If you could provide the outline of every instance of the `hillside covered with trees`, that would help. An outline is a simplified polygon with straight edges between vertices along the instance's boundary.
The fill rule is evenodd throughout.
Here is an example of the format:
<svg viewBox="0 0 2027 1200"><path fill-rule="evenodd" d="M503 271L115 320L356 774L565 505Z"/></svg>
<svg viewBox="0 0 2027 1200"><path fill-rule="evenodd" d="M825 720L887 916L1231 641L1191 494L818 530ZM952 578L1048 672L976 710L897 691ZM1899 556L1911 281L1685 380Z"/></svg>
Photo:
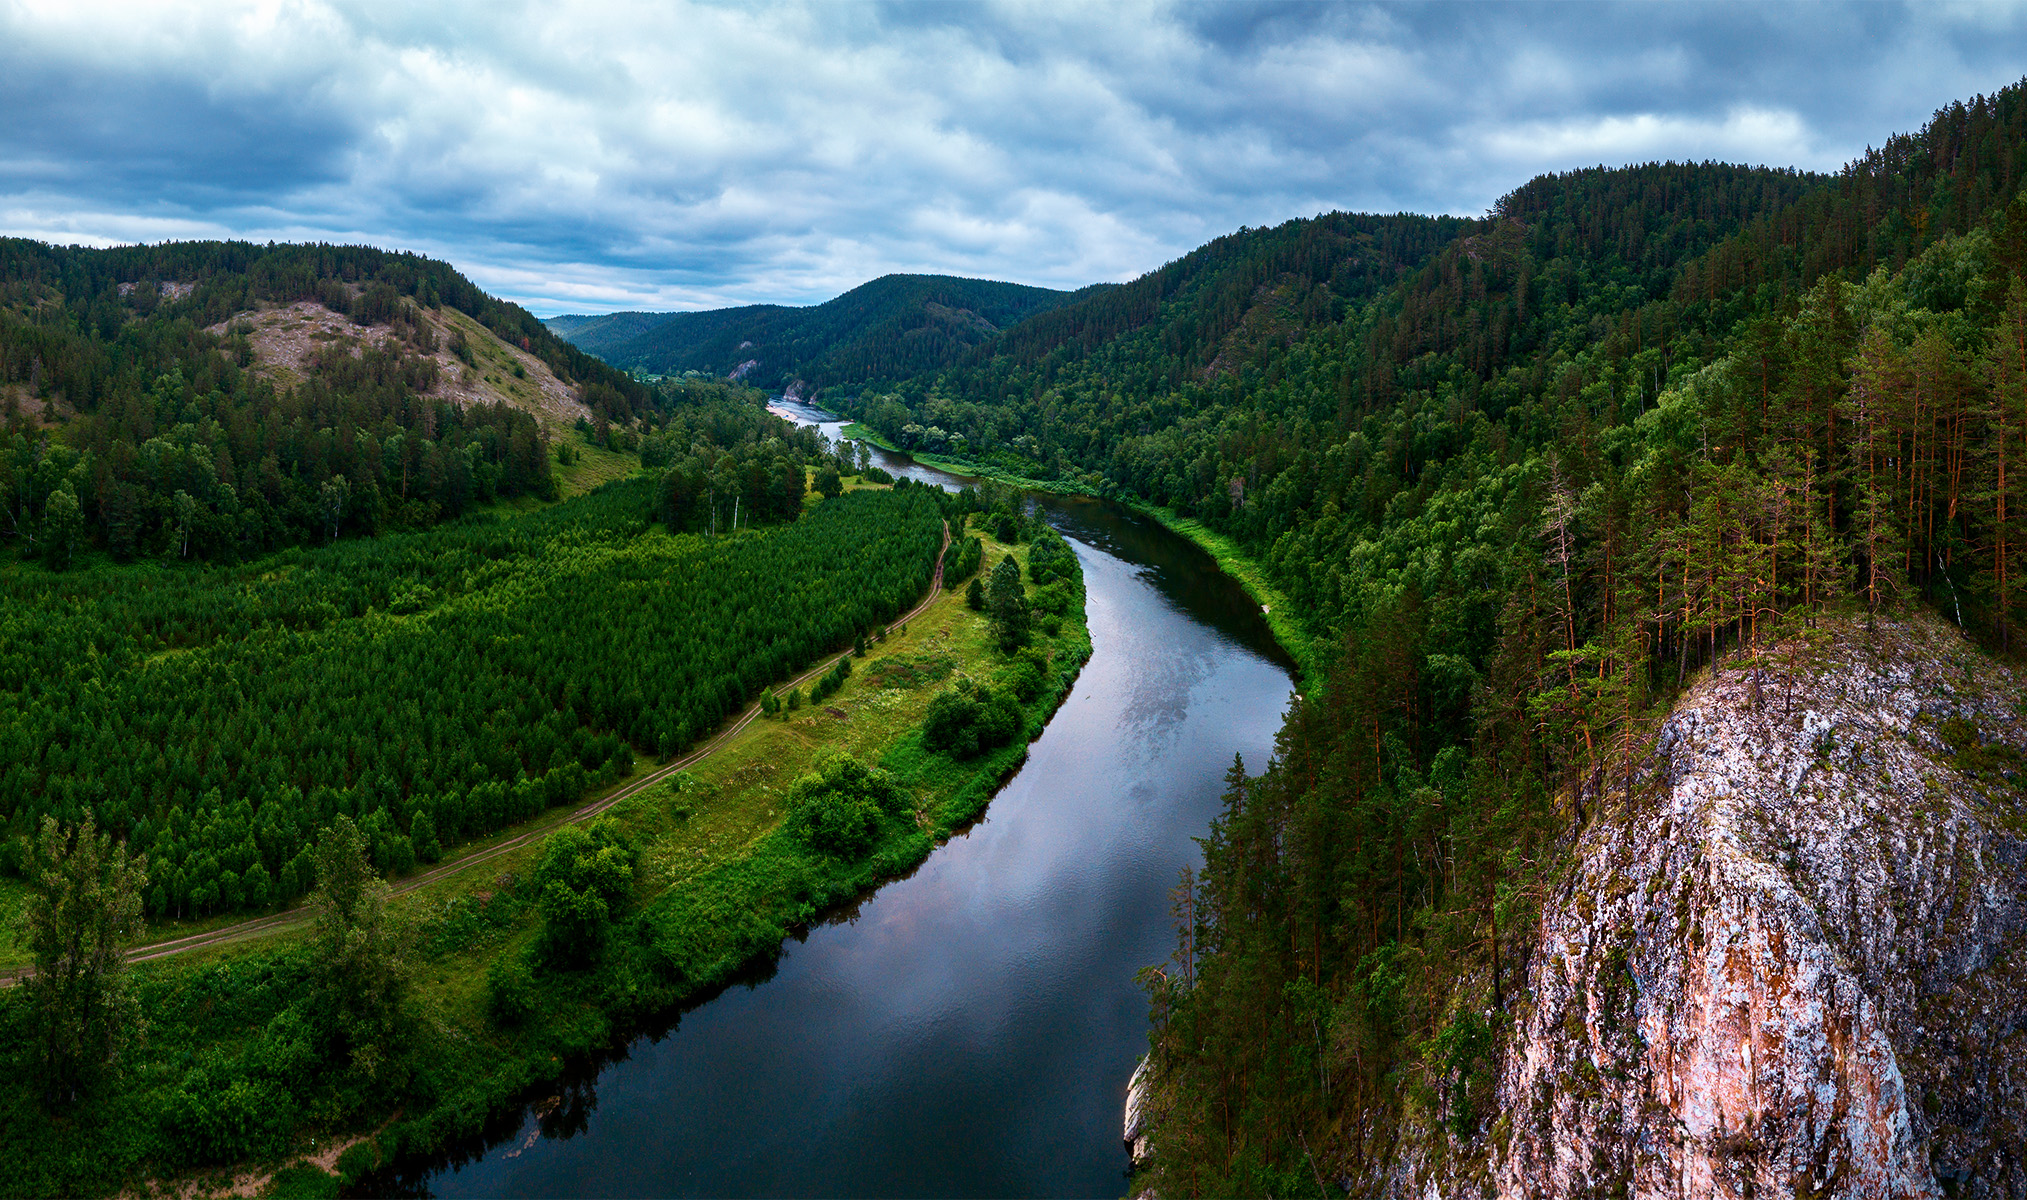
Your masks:
<svg viewBox="0 0 2027 1200"><path fill-rule="evenodd" d="M1161 1104L1152 1181L1161 1194L1308 1193L1322 1177L1370 1179L1390 1162L1412 1112L1465 1154L1492 1128L1488 1069L1542 886L1596 796L1631 763L1687 678L1725 652L1753 650L1825 610L1928 604L2000 653L2018 651L2027 374L2027 93L2017 87L1949 107L1833 176L1699 163L1582 170L1526 183L1481 220L1333 216L1233 234L1141 280L1031 319L947 370L829 401L899 439L929 431L1010 472L1158 504L1233 537L1298 605L1321 646L1320 688L1292 713L1273 762L1235 766L1202 872L1177 892L1183 938L1174 963L1150 975Z"/></svg>
<svg viewBox="0 0 2027 1200"><path fill-rule="evenodd" d="M554 336L525 310L485 295L444 263L362 247L181 243L99 250L6 239L0 250L0 544L60 568L96 549L123 561L166 553L201 559L228 559L387 528L422 528L499 498L554 498L548 428L530 411L503 403L457 404L442 385L441 338L428 313L455 310L491 336L541 362L602 422L628 422L652 413L651 393L629 377ZM330 340L313 352L305 375L281 377L259 370L242 314L307 300L390 336L359 349ZM474 351L459 331L446 352L469 366Z"/></svg>
<svg viewBox="0 0 2027 1200"><path fill-rule="evenodd" d="M1073 294L1017 284L943 276L891 275L878 278L823 304L807 307L760 305L692 313L660 314L662 319L646 324L655 314L622 313L604 317L557 317L548 322L558 333L618 367L654 374L705 373L777 389L799 382L815 387L850 386L941 369L974 347L994 340L1002 329L1069 301Z"/></svg>
<svg viewBox="0 0 2027 1200"><path fill-rule="evenodd" d="M810 469L837 466L817 435L766 413L755 390L694 379L647 387L557 339L524 311L483 295L442 263L361 248L180 244L99 251L10 242L0 263L0 528L10 561L0 566L0 875L20 873L44 818L74 829L86 819L154 865L144 916L183 919L288 904L311 887L308 844L341 813L359 822L377 870L402 872L452 846L576 799L630 771L634 754L675 754L779 679L877 627L927 588L941 536L941 505L925 491L859 491L805 513ZM458 403L431 378L443 312L577 384L578 428L508 403ZM331 340L299 375L255 362L238 315L305 301L390 335L379 346ZM556 508L555 470L595 449L637 473Z"/></svg>
<svg viewBox="0 0 2027 1200"><path fill-rule="evenodd" d="M734 388L683 381L658 390L673 415L642 439L642 456L666 463L550 507L478 513L438 527L284 550L250 563L100 562L61 573L28 563L0 569L0 782L10 802L0 856L0 897L23 915L16 951L36 967L0 996L0 1058L23 1065L0 1090L0 1150L10 1194L98 1194L227 1167L280 1194L401 1189L400 1178L367 1174L462 1153L535 1088L574 1087L566 1073L772 960L787 937L915 864L981 810L1063 696L1089 651L1076 555L1003 489L956 495L910 483L837 485L844 462ZM524 824L632 773L635 754L674 755L759 697L759 715L708 757L605 796L597 820ZM982 564L981 533L941 593L931 588L945 529L975 512L997 534L993 593L976 614L954 590ZM236 912L271 913L228 949L127 965L127 947ZM718 527L668 531L666 479L688 465L726 490L703 499ZM431 877L419 869L516 823L524 829ZM780 463L818 482L783 511Z"/></svg>

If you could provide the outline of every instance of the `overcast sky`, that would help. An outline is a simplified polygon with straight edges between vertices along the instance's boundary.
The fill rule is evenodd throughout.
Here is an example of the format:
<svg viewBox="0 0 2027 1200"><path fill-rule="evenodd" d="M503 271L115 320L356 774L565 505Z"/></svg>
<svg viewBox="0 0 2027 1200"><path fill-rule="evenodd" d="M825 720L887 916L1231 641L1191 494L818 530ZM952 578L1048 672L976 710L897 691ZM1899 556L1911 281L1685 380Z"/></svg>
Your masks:
<svg viewBox="0 0 2027 1200"><path fill-rule="evenodd" d="M1517 5L821 4L765 6L656 3L89 3L0 2L0 232L89 244L203 237L361 241L445 257L483 286L542 313L820 301L890 270L963 274L1062 287L1134 277L1228 230L1336 209L1476 214L1535 173L1592 164L1704 157L1830 170L1952 100L2012 84L2027 67L2027 11L2002 5Z"/></svg>

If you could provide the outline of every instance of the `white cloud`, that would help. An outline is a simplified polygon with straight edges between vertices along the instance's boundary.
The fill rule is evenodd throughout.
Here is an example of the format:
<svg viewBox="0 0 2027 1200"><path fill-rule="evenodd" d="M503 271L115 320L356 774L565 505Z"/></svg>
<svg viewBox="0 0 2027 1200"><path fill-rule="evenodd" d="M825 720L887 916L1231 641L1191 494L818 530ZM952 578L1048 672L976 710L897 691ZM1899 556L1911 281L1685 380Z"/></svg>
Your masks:
<svg viewBox="0 0 2027 1200"><path fill-rule="evenodd" d="M1484 154L1519 165L1547 161L1573 164L1620 163L1668 158L1679 160L1715 160L1817 168L1834 167L1841 157L1826 158L1811 143L1809 131L1799 113L1741 106L1714 120L1652 112L1498 126L1485 131L1480 144Z"/></svg>
<svg viewBox="0 0 2027 1200"><path fill-rule="evenodd" d="M890 269L975 274L1066 287L1145 271L1224 231L1334 208L1475 212L1538 171L1657 158L1714 158L1831 167L1952 98L2006 84L2027 43L2019 9L1648 7L1358 7L787 4L760 8L702 3L407 4L256 0L130 4L18 1L0 13L0 229L28 236L101 241L218 235L366 240L444 256L490 288L548 310L817 301Z"/></svg>

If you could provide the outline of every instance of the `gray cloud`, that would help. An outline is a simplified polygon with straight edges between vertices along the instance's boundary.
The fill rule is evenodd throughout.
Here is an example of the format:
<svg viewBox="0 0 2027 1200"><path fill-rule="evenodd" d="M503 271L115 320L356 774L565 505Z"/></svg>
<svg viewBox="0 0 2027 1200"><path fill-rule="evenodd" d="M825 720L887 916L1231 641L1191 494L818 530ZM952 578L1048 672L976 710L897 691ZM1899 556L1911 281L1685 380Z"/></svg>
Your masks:
<svg viewBox="0 0 2027 1200"><path fill-rule="evenodd" d="M1332 209L1476 213L1537 172L1660 158L1710 158L1831 169L1948 101L2013 82L2027 46L2027 13L2000 6L1491 5L815 4L755 8L691 3L373 4L230 0L221 4L0 6L0 230L55 240L96 242L204 236L361 240L437 254L540 312L820 300L887 270L940 271L1063 286L1134 276L1228 229Z"/></svg>

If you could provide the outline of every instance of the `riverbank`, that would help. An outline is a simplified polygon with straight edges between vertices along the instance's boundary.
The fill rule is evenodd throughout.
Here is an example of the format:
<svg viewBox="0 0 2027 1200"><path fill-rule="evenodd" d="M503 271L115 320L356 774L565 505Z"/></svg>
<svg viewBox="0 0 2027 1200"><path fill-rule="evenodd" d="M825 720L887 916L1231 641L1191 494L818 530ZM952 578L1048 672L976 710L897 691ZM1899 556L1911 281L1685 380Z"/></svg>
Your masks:
<svg viewBox="0 0 2027 1200"><path fill-rule="evenodd" d="M1268 578L1263 566L1232 538L1194 519L1131 495L1106 490L1085 481L1036 479L964 459L904 450L861 422L850 422L840 432L848 438L864 440L891 453L906 455L921 463L962 476L987 479L1028 490L1106 499L1152 519L1199 546L1258 603L1277 642L1298 664L1304 695L1320 690L1322 681L1313 638L1290 601Z"/></svg>
<svg viewBox="0 0 2027 1200"><path fill-rule="evenodd" d="M636 1035L767 964L790 938L917 867L944 840L981 815L998 786L1016 772L1091 653L1080 586L1056 636L1039 638L1051 664L1042 689L1023 709L1024 730L1011 744L965 762L924 750L920 726L930 700L962 677L988 684L1004 660L992 646L983 616L965 606L961 583L854 662L852 675L832 697L757 722L715 758L614 809L639 848L639 875L647 897L627 923L632 947L578 980L559 974L542 981L524 1028L503 1031L489 1013L485 991L458 993L483 976L483 953L467 960L440 996L444 1010L461 1010L467 1028L485 1028L493 1043L473 1056L468 1070L486 1086L479 1105L462 1102L407 1116L377 1138L390 1183L450 1161L512 1131L496 1118L532 1104L539 1113L564 1087L563 1080L617 1051ZM796 780L835 752L886 768L913 802L912 823L887 829L868 853L853 861L813 852L783 826L785 796ZM1010 555L1025 568L1026 546L1002 546L985 536L987 564ZM531 921L519 936L524 949L537 934ZM498 1067L480 1060L505 1053Z"/></svg>
<svg viewBox="0 0 2027 1200"><path fill-rule="evenodd" d="M1003 661L958 587L869 645L835 695L751 722L709 759L615 804L604 816L635 851L634 896L611 923L602 953L585 969L557 969L536 953L541 923L531 878L542 844L532 840L471 873L418 887L389 906L404 931L412 984L395 1045L364 1074L332 1068L295 1081L277 1066L300 1029L291 1008L311 987L307 940L300 930L137 968L152 1035L119 1087L91 1117L14 1130L7 1194L94 1194L164 1175L198 1192L272 1189L291 1194L330 1192L372 1170L435 1161L481 1142L488 1127L562 1087L563 1079L778 954L783 940L922 862L942 839L978 816L999 782L1016 770L1091 652L1080 587L1055 636L1041 639L1050 659L1045 686L1023 710L1026 737L967 763L922 751L919 724L931 698L962 676L989 682ZM910 820L888 822L866 854L847 860L816 853L783 828L788 789L821 758L839 752L889 768L912 802ZM342 1158L317 1166L315 1150L337 1137L360 1139ZM987 564L1009 554L1024 563L1027 547L1002 547L988 540ZM236 1165L180 1172L175 1164L208 1160Z"/></svg>

